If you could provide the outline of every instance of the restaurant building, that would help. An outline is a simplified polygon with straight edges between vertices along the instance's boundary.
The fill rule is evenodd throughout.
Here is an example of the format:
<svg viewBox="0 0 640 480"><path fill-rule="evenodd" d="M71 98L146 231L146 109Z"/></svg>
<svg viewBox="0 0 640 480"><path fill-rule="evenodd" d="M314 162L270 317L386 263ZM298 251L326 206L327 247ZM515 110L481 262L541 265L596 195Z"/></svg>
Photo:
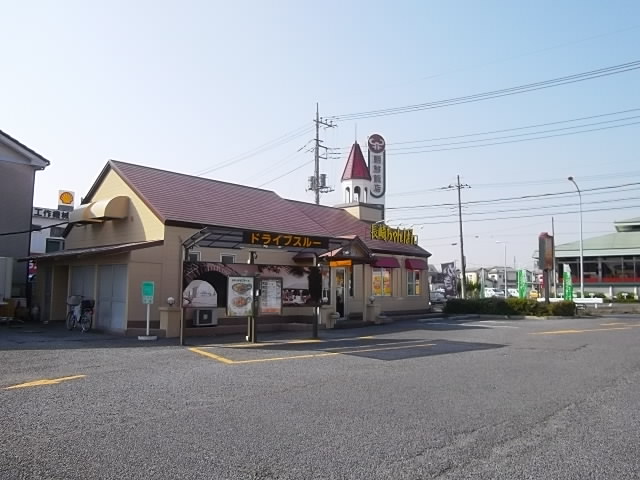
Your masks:
<svg viewBox="0 0 640 480"><path fill-rule="evenodd" d="M108 161L79 207L70 213L65 236L65 250L37 256L38 274L36 297L43 320L64 320L67 311L66 297L77 294L95 300L94 328L126 334L138 334L145 325L145 309L141 294L141 283L154 282L155 292L150 311L150 325L158 335L177 336L181 318L185 335L217 334L241 331L249 313L257 317L257 330L307 326L316 318L328 329L346 321L375 322L389 315L426 313L428 307L427 260L431 253L421 248L411 230L391 228L384 223L385 167L384 141L378 134L369 138L368 165L357 142L352 147L341 179L345 202L336 208L280 198L275 192L117 161ZM314 286L316 276L321 286L318 294ZM248 299L252 291L261 297Z"/></svg>
<svg viewBox="0 0 640 480"><path fill-rule="evenodd" d="M640 286L640 217L614 222L615 232L601 236L583 239L584 288L586 297L590 293L603 294L610 298L622 293L638 298ZM570 268L575 291L575 286L580 284L579 274L580 270L580 241L576 241L556 246L556 270L558 274L558 283L562 278L563 266L567 264Z"/></svg>

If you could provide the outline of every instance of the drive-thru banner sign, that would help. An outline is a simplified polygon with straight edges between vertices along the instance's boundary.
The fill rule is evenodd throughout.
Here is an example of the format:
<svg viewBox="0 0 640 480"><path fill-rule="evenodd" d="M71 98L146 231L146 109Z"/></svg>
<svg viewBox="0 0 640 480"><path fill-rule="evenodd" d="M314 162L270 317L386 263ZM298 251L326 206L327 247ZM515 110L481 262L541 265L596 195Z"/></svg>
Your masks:
<svg viewBox="0 0 640 480"><path fill-rule="evenodd" d="M563 296L564 300L573 300L573 288L571 272L570 266L568 264L564 264L563 277Z"/></svg>

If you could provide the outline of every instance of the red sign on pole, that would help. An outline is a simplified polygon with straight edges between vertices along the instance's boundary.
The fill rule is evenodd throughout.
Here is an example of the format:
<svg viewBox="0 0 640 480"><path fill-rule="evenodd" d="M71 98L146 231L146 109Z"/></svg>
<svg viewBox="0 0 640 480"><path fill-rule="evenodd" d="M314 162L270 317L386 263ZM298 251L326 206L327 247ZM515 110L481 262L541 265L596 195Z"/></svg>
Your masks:
<svg viewBox="0 0 640 480"><path fill-rule="evenodd" d="M554 240L552 236L545 232L539 235L539 268L543 270L553 270L553 262Z"/></svg>

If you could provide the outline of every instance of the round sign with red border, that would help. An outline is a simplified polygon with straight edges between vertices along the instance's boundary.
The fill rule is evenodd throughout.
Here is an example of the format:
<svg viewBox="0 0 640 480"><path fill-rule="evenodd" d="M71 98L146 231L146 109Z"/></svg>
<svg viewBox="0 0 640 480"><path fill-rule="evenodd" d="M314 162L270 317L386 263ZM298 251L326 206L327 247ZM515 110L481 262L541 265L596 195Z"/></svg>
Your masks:
<svg viewBox="0 0 640 480"><path fill-rule="evenodd" d="M377 134L372 134L368 140L368 144L369 150L375 153L382 153L385 149L385 140L381 135Z"/></svg>

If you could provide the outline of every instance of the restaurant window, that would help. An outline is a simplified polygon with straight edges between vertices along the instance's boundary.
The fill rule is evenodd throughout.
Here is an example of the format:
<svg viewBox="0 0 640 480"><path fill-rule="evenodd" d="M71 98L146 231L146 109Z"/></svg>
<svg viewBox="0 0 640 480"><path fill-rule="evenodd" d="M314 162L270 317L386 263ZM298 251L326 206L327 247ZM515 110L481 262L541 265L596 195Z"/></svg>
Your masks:
<svg viewBox="0 0 640 480"><path fill-rule="evenodd" d="M407 270L407 294L410 296L415 296L420 295L420 270Z"/></svg>
<svg viewBox="0 0 640 480"><path fill-rule="evenodd" d="M584 282L599 282L599 268L597 258L586 258L583 260L584 272ZM579 274L579 264L577 273Z"/></svg>
<svg viewBox="0 0 640 480"><path fill-rule="evenodd" d="M220 258L221 263L226 264L231 264L235 263L236 257L236 255L232 254L222 254L221 253Z"/></svg>
<svg viewBox="0 0 640 480"><path fill-rule="evenodd" d="M637 275L635 269L637 268L634 264L634 257L622 257L622 274L625 279L629 279L629 281L634 281Z"/></svg>
<svg viewBox="0 0 640 480"><path fill-rule="evenodd" d="M63 250L64 246L64 240L58 239L47 238L46 241L45 252L48 253L55 252Z"/></svg>
<svg viewBox="0 0 640 480"><path fill-rule="evenodd" d="M199 251L192 251L188 253L188 261L191 262L196 262L200 261L201 256L201 252Z"/></svg>
<svg viewBox="0 0 640 480"><path fill-rule="evenodd" d="M372 292L374 296L392 296L392 270L388 268L374 267L372 270Z"/></svg>
<svg viewBox="0 0 640 480"><path fill-rule="evenodd" d="M623 263L621 257L603 257L602 262L602 281L605 282L612 281L616 281L622 278L623 272Z"/></svg>

